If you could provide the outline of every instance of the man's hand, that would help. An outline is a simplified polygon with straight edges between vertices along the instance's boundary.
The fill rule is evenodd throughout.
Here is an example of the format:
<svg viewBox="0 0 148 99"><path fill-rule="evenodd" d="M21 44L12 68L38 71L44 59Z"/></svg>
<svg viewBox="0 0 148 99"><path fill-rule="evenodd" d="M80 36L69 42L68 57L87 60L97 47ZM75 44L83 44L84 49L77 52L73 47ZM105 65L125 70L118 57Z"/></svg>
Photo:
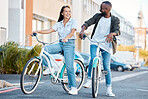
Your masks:
<svg viewBox="0 0 148 99"><path fill-rule="evenodd" d="M106 38L107 36L106 41L109 43L113 41L113 33L111 33L105 36Z"/></svg>
<svg viewBox="0 0 148 99"><path fill-rule="evenodd" d="M84 33L85 35L84 31L86 30L86 26L84 24L82 27L81 33L80 31L79 36L82 40L83 38Z"/></svg>
<svg viewBox="0 0 148 99"><path fill-rule="evenodd" d="M85 34L84 31L81 31L79 35L80 38L83 39L83 35Z"/></svg>

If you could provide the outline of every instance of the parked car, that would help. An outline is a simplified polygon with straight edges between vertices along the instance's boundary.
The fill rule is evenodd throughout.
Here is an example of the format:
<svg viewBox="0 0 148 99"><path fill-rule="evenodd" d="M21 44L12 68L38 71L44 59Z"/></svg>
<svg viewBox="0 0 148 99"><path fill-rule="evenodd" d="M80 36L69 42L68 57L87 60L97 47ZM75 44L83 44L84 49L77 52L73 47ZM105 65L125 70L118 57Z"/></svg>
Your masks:
<svg viewBox="0 0 148 99"><path fill-rule="evenodd" d="M112 70L116 70L122 72L120 71L129 70L133 70L131 65L129 64L122 63L117 61L116 59L112 57L111 60L111 61L110 65Z"/></svg>
<svg viewBox="0 0 148 99"><path fill-rule="evenodd" d="M120 59L119 62L125 63L126 64L130 64L131 65L133 69L138 68L142 67L141 66L141 62L139 61L140 62L136 61L136 60L134 56L134 52L126 51L118 51L112 56L115 57L117 59L121 58Z"/></svg>

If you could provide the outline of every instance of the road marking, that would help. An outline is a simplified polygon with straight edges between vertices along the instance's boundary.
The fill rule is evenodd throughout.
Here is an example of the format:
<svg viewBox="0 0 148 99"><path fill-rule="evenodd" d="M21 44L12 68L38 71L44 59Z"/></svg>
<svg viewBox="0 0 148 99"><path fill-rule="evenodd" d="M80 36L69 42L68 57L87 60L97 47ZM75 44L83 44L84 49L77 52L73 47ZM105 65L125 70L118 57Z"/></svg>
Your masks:
<svg viewBox="0 0 148 99"><path fill-rule="evenodd" d="M115 77L112 78L112 82L120 81L123 80L134 77L140 75L147 73L148 73L148 71L142 71L144 72L140 72L132 74L125 75L121 76ZM99 81L102 83L106 81L104 80Z"/></svg>
<svg viewBox="0 0 148 99"><path fill-rule="evenodd" d="M148 90L142 89L137 89L135 90L142 91L148 92Z"/></svg>
<svg viewBox="0 0 148 99"><path fill-rule="evenodd" d="M1 91L0 92L1 93L9 92L12 91L20 89L21 88L16 87L14 88Z"/></svg>
<svg viewBox="0 0 148 99"><path fill-rule="evenodd" d="M0 93L4 93L16 90L21 89L17 87L7 87L5 88L0 89ZM20 84L12 84L15 86L20 86ZM43 82L39 82L39 84L45 83ZM29 83L28 82L28 84L29 84Z"/></svg>

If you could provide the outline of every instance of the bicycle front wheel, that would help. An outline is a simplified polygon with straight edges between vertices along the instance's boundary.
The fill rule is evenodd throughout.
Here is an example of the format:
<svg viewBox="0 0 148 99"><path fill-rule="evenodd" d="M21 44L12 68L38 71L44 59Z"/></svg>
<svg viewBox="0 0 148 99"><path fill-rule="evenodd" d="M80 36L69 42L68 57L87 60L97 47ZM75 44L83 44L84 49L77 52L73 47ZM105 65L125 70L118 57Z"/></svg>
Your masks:
<svg viewBox="0 0 148 99"><path fill-rule="evenodd" d="M100 77L99 76L101 72L101 70L99 70L99 69L98 62L96 67L93 67L92 76L92 94L93 98L96 98L98 93L99 81Z"/></svg>
<svg viewBox="0 0 148 99"><path fill-rule="evenodd" d="M74 62L74 66L76 81L76 86L79 91L83 85L85 78L85 71L84 66L80 60L75 59ZM64 71L61 78L63 79L62 83L63 89L67 92L71 91L70 90L68 81L68 77L66 69L66 65L64 68Z"/></svg>
<svg viewBox="0 0 148 99"><path fill-rule="evenodd" d="M42 71L42 66L39 68L39 62L40 62L39 59L35 58L31 58L26 64L24 67L22 72L20 81L21 89L23 92L23 93L28 94L32 93L37 87L38 83L39 83ZM38 71L38 67L39 69Z"/></svg>

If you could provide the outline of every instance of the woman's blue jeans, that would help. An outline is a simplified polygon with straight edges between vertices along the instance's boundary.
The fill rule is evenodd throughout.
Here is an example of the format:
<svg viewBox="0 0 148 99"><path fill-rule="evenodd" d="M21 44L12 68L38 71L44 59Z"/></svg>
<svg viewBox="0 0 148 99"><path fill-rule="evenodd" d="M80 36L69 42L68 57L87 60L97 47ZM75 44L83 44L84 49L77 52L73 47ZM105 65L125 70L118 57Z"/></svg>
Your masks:
<svg viewBox="0 0 148 99"><path fill-rule="evenodd" d="M103 60L103 64L104 70L108 72L106 76L105 74L106 83L107 88L108 87L111 86L111 73L110 66L111 54L104 50L100 48L100 49L102 56ZM91 58L88 70L88 78L91 78L91 74L92 70L93 60L96 56L97 48L99 46L95 45L90 45L90 50Z"/></svg>
<svg viewBox="0 0 148 99"><path fill-rule="evenodd" d="M69 39L68 42L62 43L64 42L58 42L60 43L45 46L45 51L46 51L50 54L54 54L61 53L63 50L64 54L65 62L68 78L69 84L70 89L72 87L76 87L76 80L74 70L74 65L73 67L74 62L74 58L75 52L74 54L75 50L75 40L73 39ZM43 57L43 65L47 66L47 63Z"/></svg>

